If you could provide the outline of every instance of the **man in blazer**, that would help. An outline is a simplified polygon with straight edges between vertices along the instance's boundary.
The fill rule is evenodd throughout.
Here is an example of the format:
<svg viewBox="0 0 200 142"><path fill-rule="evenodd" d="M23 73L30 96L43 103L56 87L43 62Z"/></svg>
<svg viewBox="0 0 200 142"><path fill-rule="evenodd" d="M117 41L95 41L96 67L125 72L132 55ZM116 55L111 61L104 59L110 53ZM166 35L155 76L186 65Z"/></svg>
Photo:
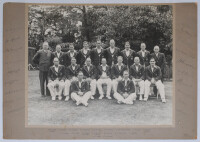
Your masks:
<svg viewBox="0 0 200 142"><path fill-rule="evenodd" d="M142 50L138 51L138 54L140 58L140 64L144 66L145 67L147 67L149 65L150 53L150 52L146 50L146 44L145 43L141 43L140 47L141 49Z"/></svg>
<svg viewBox="0 0 200 142"><path fill-rule="evenodd" d="M101 40L97 40L96 44L96 48L93 48L91 51L91 57L92 63L95 67L99 67L97 66L101 65L101 60L103 56L104 50L101 45L102 45Z"/></svg>
<svg viewBox="0 0 200 142"><path fill-rule="evenodd" d="M37 52L34 56L33 58L33 62L36 64L39 64L39 75L40 83L41 95L44 96L45 96L45 91L46 89L46 95L50 95L48 88L47 90L48 78L48 73L49 69L52 64L53 58L54 58L54 54L49 50L48 49L49 47L48 42L44 42L42 46L43 49L38 51ZM46 84L46 88L45 89L45 84Z"/></svg>
<svg viewBox="0 0 200 142"><path fill-rule="evenodd" d="M102 58L102 65L98 66L98 76L97 87L99 91L100 96L99 99L101 99L105 96L104 95L102 87L102 84L106 84L107 85L107 89L106 96L108 99L113 99L110 96L112 84L111 77L111 71L110 67L106 64L106 59L104 58Z"/></svg>
<svg viewBox="0 0 200 142"><path fill-rule="evenodd" d="M135 87L133 81L129 79L129 74L127 70L126 69L123 73L123 79L120 81L119 82L117 88L117 92L114 93L114 97L120 105L122 103L129 104L133 104L133 102L136 98Z"/></svg>
<svg viewBox="0 0 200 142"><path fill-rule="evenodd" d="M117 85L120 80L122 80L123 74L124 71L127 70L127 66L123 64L123 58L122 56L118 56L118 63L112 66L111 71L111 76L113 80L112 81L113 89L114 93L117 92Z"/></svg>
<svg viewBox="0 0 200 142"><path fill-rule="evenodd" d="M62 98L62 94L64 87L65 83L64 85L65 75L65 67L63 65L59 65L59 59L56 57L55 56L53 63L54 61L54 65L50 67L48 75L48 81L49 81L47 86L48 86L50 92L52 97L52 100L56 100L56 96L58 96L58 99L61 100Z"/></svg>
<svg viewBox="0 0 200 142"><path fill-rule="evenodd" d="M104 52L104 57L106 58L108 66L110 66L110 67L115 64L117 63L117 57L121 55L120 49L117 47L115 47L115 42L112 38L112 40L110 40L110 47L106 48Z"/></svg>
<svg viewBox="0 0 200 142"><path fill-rule="evenodd" d="M63 63L62 64L66 66L64 67L66 67L70 66L71 62L72 57L73 58L77 58L77 54L78 54L74 49L74 45L75 44L71 43L69 45L69 51L65 53L61 56L61 59Z"/></svg>
<svg viewBox="0 0 200 142"><path fill-rule="evenodd" d="M134 63L130 68L129 73L130 71L130 80L131 78L134 84L135 85L139 85L140 89L140 95L139 99L140 101L144 99L142 97L144 94L144 86L145 74L145 70L144 65L143 67L140 63L140 61L139 57L135 57L134 59Z"/></svg>
<svg viewBox="0 0 200 142"><path fill-rule="evenodd" d="M165 65L166 59L164 53L160 53L159 51L159 49L160 51L159 46L155 46L154 49L154 53L151 54L151 58L152 57L155 59L156 65L160 67L161 69L162 74L161 79L161 81L163 81L163 77Z"/></svg>
<svg viewBox="0 0 200 142"><path fill-rule="evenodd" d="M76 101L76 105L84 104L82 105L87 106L88 106L88 101L91 97L91 93L90 88L88 82L83 80L83 72L80 71L78 74L78 80L73 82L72 82L71 86L72 90L71 97L73 101Z"/></svg>
<svg viewBox="0 0 200 142"><path fill-rule="evenodd" d="M88 43L89 42L85 41L83 43L83 49L79 50L77 57L77 62L82 68L85 64L85 62L87 58L90 58L91 50L90 51Z"/></svg>
<svg viewBox="0 0 200 142"><path fill-rule="evenodd" d="M134 62L134 58L138 56L136 52L134 50L130 49L130 44L127 40L127 42L125 42L125 49L121 51L121 53L123 58L123 62L129 69L130 67Z"/></svg>
<svg viewBox="0 0 200 142"><path fill-rule="evenodd" d="M94 99L93 95L94 97L96 90L96 79L97 71L94 65L91 64L91 60L92 59L88 58L86 60L86 65L83 66L82 69L83 74L86 81L90 84L91 92L92 94L91 99Z"/></svg>
<svg viewBox="0 0 200 142"><path fill-rule="evenodd" d="M148 99L148 98L150 91L150 86L151 84L155 84L160 94L162 102L164 103L166 102L165 95L164 85L161 81L161 75L162 75L160 67L155 65L155 60L156 59L152 58L150 60L150 65L148 67L147 66L145 71L146 73L145 88L144 101L147 101Z"/></svg>
<svg viewBox="0 0 200 142"><path fill-rule="evenodd" d="M80 70L80 65L78 65L76 64L76 60L73 56L71 59L71 65L66 68L66 78L65 83L64 96L66 96L65 101L68 101L69 99L70 86L73 81L77 81L77 77L78 73Z"/></svg>
<svg viewBox="0 0 200 142"><path fill-rule="evenodd" d="M61 57L63 56L64 52L61 51L61 47L58 43L58 45L56 45L56 51L54 52L54 56L58 58L59 59L59 63L63 65L63 62Z"/></svg>

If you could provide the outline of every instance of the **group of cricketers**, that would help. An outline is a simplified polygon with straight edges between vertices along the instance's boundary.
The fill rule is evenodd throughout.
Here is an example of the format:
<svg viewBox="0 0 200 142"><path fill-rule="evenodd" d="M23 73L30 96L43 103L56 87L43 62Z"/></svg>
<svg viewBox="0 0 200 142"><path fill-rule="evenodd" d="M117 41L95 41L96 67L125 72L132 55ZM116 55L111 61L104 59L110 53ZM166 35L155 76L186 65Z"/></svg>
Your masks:
<svg viewBox="0 0 200 142"><path fill-rule="evenodd" d="M94 99L94 95L98 92L99 96L98 98L101 99L105 97L108 99L112 99L111 92L113 92L113 98L115 98L120 105L121 103L128 104L133 104L137 97L136 94L136 87L139 87L139 100L147 101L150 94L150 88L152 85L156 86L157 90L161 97L162 102L166 103L163 79L163 75L165 63L165 55L159 52L159 46L155 46L152 54L146 50L146 46L145 43L141 43L141 51L136 52L130 48L130 43L125 41L125 49L121 50L115 46L115 41L111 39L109 48L103 49L101 40L96 40L96 47L92 49L89 48L89 43L86 41L83 42L83 48L77 52L74 48L74 43L69 43L69 52L62 52L59 43L56 47L56 52L50 52L48 42L44 42L41 50L38 51L33 58L33 62L39 65L39 74L41 93L42 96L51 95L53 101L57 99L61 100L64 98L66 102L71 98L78 105L83 104L84 106L88 106L88 99Z"/></svg>

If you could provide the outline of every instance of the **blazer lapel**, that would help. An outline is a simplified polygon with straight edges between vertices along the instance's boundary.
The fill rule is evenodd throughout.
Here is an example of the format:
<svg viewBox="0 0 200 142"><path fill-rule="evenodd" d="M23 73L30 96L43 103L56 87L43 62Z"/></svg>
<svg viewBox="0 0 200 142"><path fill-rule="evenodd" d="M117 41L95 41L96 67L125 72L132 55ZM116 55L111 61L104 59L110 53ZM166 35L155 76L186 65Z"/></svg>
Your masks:
<svg viewBox="0 0 200 142"><path fill-rule="evenodd" d="M84 68L89 75L89 71L87 67L87 66L84 66Z"/></svg>

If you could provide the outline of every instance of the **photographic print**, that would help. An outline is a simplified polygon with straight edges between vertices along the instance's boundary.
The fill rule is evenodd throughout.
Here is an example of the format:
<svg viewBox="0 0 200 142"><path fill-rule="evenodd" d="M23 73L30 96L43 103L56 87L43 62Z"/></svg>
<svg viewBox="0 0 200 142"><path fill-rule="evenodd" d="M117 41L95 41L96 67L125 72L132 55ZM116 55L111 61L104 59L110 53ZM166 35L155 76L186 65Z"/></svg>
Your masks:
<svg viewBox="0 0 200 142"><path fill-rule="evenodd" d="M28 4L27 34L28 44L28 89L26 110L28 126L49 126L72 125L82 126L83 125L142 126L172 126L174 120L173 111L174 107L173 80L173 5L112 5L106 4L68 5L62 4L52 5Z"/></svg>

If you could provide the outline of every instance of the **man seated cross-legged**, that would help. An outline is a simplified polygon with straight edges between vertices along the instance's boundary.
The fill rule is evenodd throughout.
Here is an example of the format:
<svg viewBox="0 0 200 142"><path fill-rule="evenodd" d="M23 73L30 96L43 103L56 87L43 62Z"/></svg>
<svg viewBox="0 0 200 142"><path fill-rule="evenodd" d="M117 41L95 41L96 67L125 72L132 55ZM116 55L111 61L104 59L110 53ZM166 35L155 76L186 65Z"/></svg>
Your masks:
<svg viewBox="0 0 200 142"><path fill-rule="evenodd" d="M78 74L78 79L77 81L73 81L71 85L72 92L71 95L71 99L74 101L76 101L76 105L78 105L82 104L86 106L88 106L88 101L91 97L92 95L90 89L89 83L87 81L83 80L83 73L81 70Z"/></svg>
<svg viewBox="0 0 200 142"><path fill-rule="evenodd" d="M111 78L111 71L110 67L106 64L106 59L104 58L102 58L102 65L98 66L98 76L97 87L99 91L100 96L99 99L102 99L104 96L102 85L105 84L107 85L107 89L106 96L108 99L113 99L110 96L112 84L112 82L110 78Z"/></svg>
<svg viewBox="0 0 200 142"><path fill-rule="evenodd" d="M49 90L52 97L52 100L56 100L56 96L58 96L59 101L60 100L62 99L62 95L61 97L64 88L65 82L64 84L65 76L65 68L64 66L59 64L59 60L57 57L53 59L55 60L53 61L54 65L50 67L48 75L48 84L47 86Z"/></svg>
<svg viewBox="0 0 200 142"><path fill-rule="evenodd" d="M133 81L129 79L129 73L126 69L123 73L123 78L122 80L118 82L117 91L118 92L114 93L114 98L118 100L116 101L120 104L121 103L129 104L133 104L133 102L136 98L135 87Z"/></svg>
<svg viewBox="0 0 200 142"><path fill-rule="evenodd" d="M145 88L144 102L145 101L149 100L148 99L148 97L150 93L150 88L151 84L155 84L157 89L158 89L158 93L159 92L163 103L167 102L166 101L165 98L165 94L164 85L161 81L162 74L161 71L160 67L156 66L155 64L155 60L156 59L152 58L150 60L150 65L146 67L145 71L146 73Z"/></svg>

